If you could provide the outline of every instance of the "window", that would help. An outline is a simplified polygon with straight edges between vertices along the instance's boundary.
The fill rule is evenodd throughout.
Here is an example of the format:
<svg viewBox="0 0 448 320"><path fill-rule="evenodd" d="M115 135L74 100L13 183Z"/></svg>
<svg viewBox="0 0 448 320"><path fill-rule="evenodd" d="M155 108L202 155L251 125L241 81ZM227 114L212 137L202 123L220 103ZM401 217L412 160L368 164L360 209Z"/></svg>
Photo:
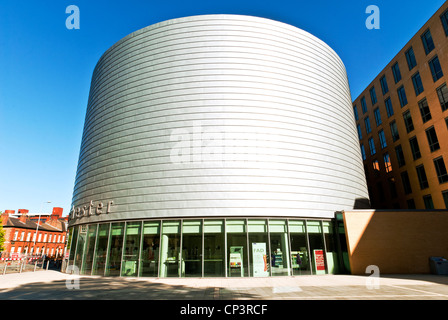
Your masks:
<svg viewBox="0 0 448 320"><path fill-rule="evenodd" d="M395 83L398 83L401 79L401 75L399 67L397 61L392 67L393 76L394 76Z"/></svg>
<svg viewBox="0 0 448 320"><path fill-rule="evenodd" d="M440 16L442 24L442 25L444 29L446 36L448 36L448 10L447 10Z"/></svg>
<svg viewBox="0 0 448 320"><path fill-rule="evenodd" d="M18 231L15 231L13 240L16 241L18 240Z"/></svg>
<svg viewBox="0 0 448 320"><path fill-rule="evenodd" d="M382 91L382 93L383 95L387 93L389 91L387 83L387 81L384 75L380 78L380 83Z"/></svg>
<svg viewBox="0 0 448 320"><path fill-rule="evenodd" d="M412 80L416 96L417 96L424 91L424 90L421 78L419 74L419 72L416 73L416 74L412 76Z"/></svg>
<svg viewBox="0 0 448 320"><path fill-rule="evenodd" d="M395 150L399 167L401 167L405 165L405 159L401 144L397 146L396 145Z"/></svg>
<svg viewBox="0 0 448 320"><path fill-rule="evenodd" d="M424 98L424 99L418 102L419 107L422 118L423 123L427 122L428 121L432 118L431 115L430 111L426 98Z"/></svg>
<svg viewBox="0 0 448 320"><path fill-rule="evenodd" d="M397 91L400 102L401 107L405 107L403 106L407 105L407 99L404 87L405 86L401 86L401 87L397 89Z"/></svg>
<svg viewBox="0 0 448 320"><path fill-rule="evenodd" d="M448 89L446 85L446 83L443 84L443 85L438 88L437 87L437 92L440 104L441 104L442 111L444 111L448 109Z"/></svg>
<svg viewBox="0 0 448 320"><path fill-rule="evenodd" d="M375 173L379 173L380 169L378 160L374 159L376 160L373 160L372 164L374 172Z"/></svg>
<svg viewBox="0 0 448 320"><path fill-rule="evenodd" d="M412 190L409 177L407 171L403 171L401 174L401 177L404 190L405 194L409 194L412 193Z"/></svg>
<svg viewBox="0 0 448 320"><path fill-rule="evenodd" d="M365 97L363 96L361 99L361 103L363 114L367 112L367 109Z"/></svg>
<svg viewBox="0 0 448 320"><path fill-rule="evenodd" d="M434 206L431 195L429 193L427 196L426 194L423 198L426 210L427 209L434 209Z"/></svg>
<svg viewBox="0 0 448 320"><path fill-rule="evenodd" d="M389 153L385 153L383 156L383 158L385 166L386 172L388 173L392 171L392 167Z"/></svg>
<svg viewBox="0 0 448 320"><path fill-rule="evenodd" d="M442 192L443 199L445 204L445 206L448 210L448 190L446 190Z"/></svg>
<svg viewBox="0 0 448 320"><path fill-rule="evenodd" d="M376 104L377 100L375 89L375 87L372 87L370 90L370 94L372 105Z"/></svg>
<svg viewBox="0 0 448 320"><path fill-rule="evenodd" d="M375 108L374 111L375 120L376 126L378 126L382 123L381 118L381 117L380 113L379 108Z"/></svg>
<svg viewBox="0 0 448 320"><path fill-rule="evenodd" d="M395 179L394 177L390 177L388 180L389 189L391 197L392 198L396 198L398 196L396 188L396 184Z"/></svg>
<svg viewBox="0 0 448 320"><path fill-rule="evenodd" d="M394 142L398 140L399 139L399 135L396 123L397 122L393 121L390 123L390 127L392 138Z"/></svg>
<svg viewBox="0 0 448 320"><path fill-rule="evenodd" d="M422 41L425 51L426 55L428 54L435 48L433 40L429 28L427 31L423 33L421 37Z"/></svg>
<svg viewBox="0 0 448 320"><path fill-rule="evenodd" d="M371 131L370 121L368 115L364 120L366 129L366 133L369 134Z"/></svg>
<svg viewBox="0 0 448 320"><path fill-rule="evenodd" d="M362 138L361 126L358 124L357 125L357 130L360 141Z"/></svg>
<svg viewBox="0 0 448 320"><path fill-rule="evenodd" d="M376 153L375 146L373 139L374 138L369 138L368 141L370 150L370 154L373 155Z"/></svg>
<svg viewBox="0 0 448 320"><path fill-rule="evenodd" d="M357 109L356 104L354 107L353 105L353 109L356 122L358 120L359 120L358 112Z"/></svg>
<svg viewBox="0 0 448 320"><path fill-rule="evenodd" d="M409 140L413 157L414 160L420 159L421 155L417 139L415 136Z"/></svg>
<svg viewBox="0 0 448 320"><path fill-rule="evenodd" d="M433 160L435 167L439 183L443 183L448 182L448 175L446 167L444 163L443 157L439 157Z"/></svg>
<svg viewBox="0 0 448 320"><path fill-rule="evenodd" d="M407 201L407 205L408 209L416 209L415 203L414 199L410 199L408 200Z"/></svg>
<svg viewBox="0 0 448 320"><path fill-rule="evenodd" d="M383 149L388 146L387 145L385 135L383 130L381 130L378 132L381 148Z"/></svg>
<svg viewBox="0 0 448 320"><path fill-rule="evenodd" d="M406 52L405 55L406 55L406 59L408 64L409 70L413 69L416 65L417 64L416 61L413 49L411 46Z"/></svg>
<svg viewBox="0 0 448 320"><path fill-rule="evenodd" d="M439 60L437 56L436 56L430 60L429 63L430 68L433 79L434 83L435 82L443 76L443 74Z"/></svg>
<svg viewBox="0 0 448 320"><path fill-rule="evenodd" d="M414 130L414 128L412 118L409 110L404 113L403 112L403 117L407 133L408 133Z"/></svg>
<svg viewBox="0 0 448 320"><path fill-rule="evenodd" d="M365 148L363 144L361 144L360 148L361 146L361 150L362 158L364 160L366 160L367 157L366 156Z"/></svg>
<svg viewBox="0 0 448 320"><path fill-rule="evenodd" d="M424 189L429 187L429 186L425 170L423 165L420 165L416 167L417 174L421 190L422 189Z"/></svg>
<svg viewBox="0 0 448 320"><path fill-rule="evenodd" d="M391 101L390 97L389 99L388 97L385 101L385 105L388 118L389 117L392 117L390 116L394 115L394 113Z"/></svg>
<svg viewBox="0 0 448 320"><path fill-rule="evenodd" d="M438 140L434 127L431 127L426 130L426 134L428 141L429 146L431 151L432 152L436 150L440 149L440 144L439 146Z"/></svg>

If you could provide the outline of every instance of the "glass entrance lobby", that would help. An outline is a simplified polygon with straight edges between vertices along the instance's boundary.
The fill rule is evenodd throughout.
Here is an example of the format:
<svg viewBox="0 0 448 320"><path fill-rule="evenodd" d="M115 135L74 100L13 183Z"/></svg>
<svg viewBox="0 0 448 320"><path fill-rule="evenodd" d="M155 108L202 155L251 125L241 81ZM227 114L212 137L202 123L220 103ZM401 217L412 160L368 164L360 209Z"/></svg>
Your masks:
<svg viewBox="0 0 448 320"><path fill-rule="evenodd" d="M83 275L91 275L143 277L253 277L290 276L333 273L338 273L338 258L333 231L333 220L327 220L246 218L214 219L175 219L132 221L79 225L70 229L69 250L69 267Z"/></svg>

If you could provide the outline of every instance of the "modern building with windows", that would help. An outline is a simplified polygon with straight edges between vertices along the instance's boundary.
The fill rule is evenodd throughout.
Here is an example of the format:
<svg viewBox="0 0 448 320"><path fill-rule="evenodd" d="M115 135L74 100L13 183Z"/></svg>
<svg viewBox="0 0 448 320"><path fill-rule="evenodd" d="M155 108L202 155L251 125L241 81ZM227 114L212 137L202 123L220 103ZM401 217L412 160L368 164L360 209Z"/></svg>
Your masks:
<svg viewBox="0 0 448 320"><path fill-rule="evenodd" d="M421 28L369 85L354 101L353 105L372 207L378 209L448 209L448 174L447 170L448 152L448 37L448 3L444 3L439 9Z"/></svg>
<svg viewBox="0 0 448 320"><path fill-rule="evenodd" d="M346 257L337 240L340 228L334 212L369 207L369 200L345 67L336 53L325 43L308 33L293 26L264 18L235 15L203 15L164 21L137 31L120 40L102 55L93 72L69 221L70 233L68 267L89 275L157 277L247 277L334 273L346 267Z"/></svg>

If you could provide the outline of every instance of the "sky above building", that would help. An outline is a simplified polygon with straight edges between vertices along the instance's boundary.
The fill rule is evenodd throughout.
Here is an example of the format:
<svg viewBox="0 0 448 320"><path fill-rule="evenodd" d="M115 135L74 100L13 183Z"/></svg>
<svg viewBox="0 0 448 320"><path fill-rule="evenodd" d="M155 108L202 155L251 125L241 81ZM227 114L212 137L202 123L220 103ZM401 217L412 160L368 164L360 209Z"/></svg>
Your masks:
<svg viewBox="0 0 448 320"><path fill-rule="evenodd" d="M126 35L149 25L169 19L202 14L238 14L264 17L293 25L310 33L327 43L341 58L346 67L353 101L444 2L443 0L420 1L414 0L356 0L348 1L320 0L309 1L295 0L252 0L150 1L136 0L116 1L112 0L28 1L2 0L0 4L0 211L7 210L28 209L32 212L48 211L53 207L63 207L65 216L70 209L87 102L93 70L100 56L111 46ZM66 21L73 12L65 13L69 5L75 5L79 10L79 29L67 29ZM379 29L368 29L365 24L373 12L365 10L370 5L376 5L379 10Z"/></svg>

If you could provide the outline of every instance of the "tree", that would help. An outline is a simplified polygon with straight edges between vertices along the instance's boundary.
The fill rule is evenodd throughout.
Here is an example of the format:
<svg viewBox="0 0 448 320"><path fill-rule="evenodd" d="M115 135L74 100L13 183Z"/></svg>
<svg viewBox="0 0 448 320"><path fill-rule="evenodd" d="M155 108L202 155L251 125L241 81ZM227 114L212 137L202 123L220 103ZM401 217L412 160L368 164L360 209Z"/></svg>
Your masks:
<svg viewBox="0 0 448 320"><path fill-rule="evenodd" d="M1 217L0 218L0 253L4 250L5 234L5 229L4 231ZM4 212L0 211L0 212L0 216Z"/></svg>

